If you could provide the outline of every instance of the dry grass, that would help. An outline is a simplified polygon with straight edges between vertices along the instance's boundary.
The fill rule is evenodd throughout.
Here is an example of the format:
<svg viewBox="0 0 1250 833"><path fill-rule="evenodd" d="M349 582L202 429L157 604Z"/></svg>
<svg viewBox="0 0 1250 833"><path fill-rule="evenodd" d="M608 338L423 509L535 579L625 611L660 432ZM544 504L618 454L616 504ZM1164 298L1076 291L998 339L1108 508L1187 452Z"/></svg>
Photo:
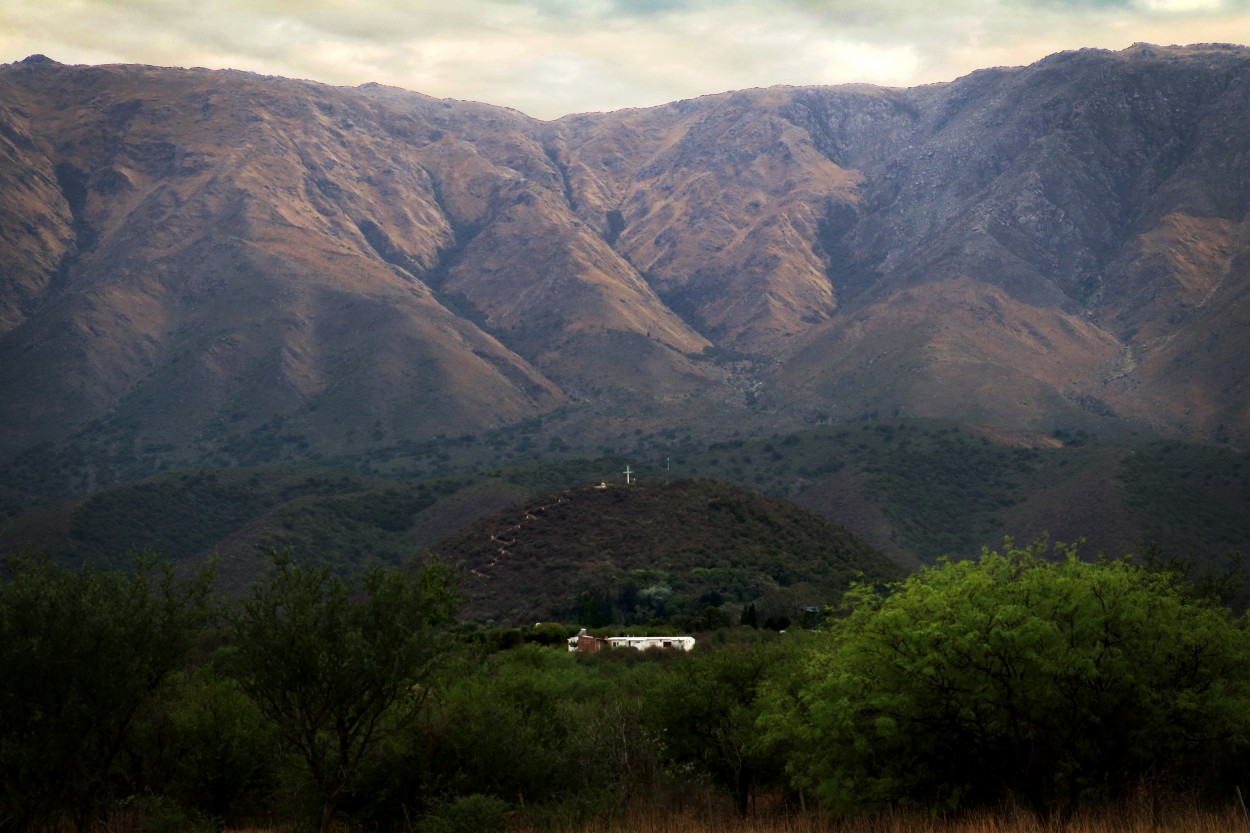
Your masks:
<svg viewBox="0 0 1250 833"><path fill-rule="evenodd" d="M511 833L1232 833L1250 830L1250 825L1239 806L1221 810L1182 808L1166 809L1153 818L1150 807L1115 812L1105 811L1079 814L1065 822L1043 822L1025 810L1009 810L979 813L955 819L933 819L898 813L881 813L845 821L833 821L814 815L779 815L751 818L726 817L710 818L706 812L659 812L642 809L620 818L567 827L534 827L521 823L514 826Z"/></svg>
<svg viewBox="0 0 1250 833"><path fill-rule="evenodd" d="M841 821L824 818L815 812L800 813L796 808L764 800L749 817L739 816L721 796L710 799L698 794L658 796L653 804L637 803L616 814L559 820L536 808L514 814L507 833L1250 833L1250 815L1242 804L1235 801L1222 808L1205 807L1175 795L1171 803L1155 803L1146 794L1114 807L1084 810L1067 820L1042 821L1023 806L1013 805L951 818L930 818L920 814L892 810ZM285 820L230 828L224 833L298 833L309 828ZM137 819L116 819L109 826L110 833L142 833L147 828ZM334 826L334 833L367 833L363 828L341 823ZM404 833L413 833L420 828L416 823Z"/></svg>
<svg viewBox="0 0 1250 833"><path fill-rule="evenodd" d="M708 820L705 814L632 814L626 817L566 827L531 826L522 821L510 827L510 833L1234 833L1250 829L1239 808L1222 811L1195 810L1170 814L1156 822L1147 817L1138 818L1099 814L1077 816L1066 823L1044 823L1029 815L981 814L956 820L935 820L884 814L840 822L812 816ZM296 829L289 826L235 828L226 833L287 833ZM337 828L337 833L358 833L358 829L344 825Z"/></svg>

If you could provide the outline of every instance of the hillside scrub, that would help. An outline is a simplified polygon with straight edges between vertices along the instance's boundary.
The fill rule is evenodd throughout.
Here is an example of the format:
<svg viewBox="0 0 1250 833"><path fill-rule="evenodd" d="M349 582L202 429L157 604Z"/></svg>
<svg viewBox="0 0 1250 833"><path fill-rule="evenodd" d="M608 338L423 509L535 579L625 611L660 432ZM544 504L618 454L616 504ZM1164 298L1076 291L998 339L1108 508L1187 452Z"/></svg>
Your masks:
<svg viewBox="0 0 1250 833"><path fill-rule="evenodd" d="M777 693L773 712L764 720L774 742L787 749L791 785L819 798L827 810L844 815L897 803L946 811L991 804L1017 796L1041 817L1069 816L1081 802L1113 799L1145 778L1176 788L1218 786L1245 757L1250 726L1250 638L1228 610L1195 596L1175 574L1148 571L1126 559L1082 562L1075 547L1058 546L1049 558L1044 541L1022 549L1008 543L1005 554L986 550L977 561L946 561L910 577L886 594L864 585L846 595L843 618L812 648L795 691Z"/></svg>

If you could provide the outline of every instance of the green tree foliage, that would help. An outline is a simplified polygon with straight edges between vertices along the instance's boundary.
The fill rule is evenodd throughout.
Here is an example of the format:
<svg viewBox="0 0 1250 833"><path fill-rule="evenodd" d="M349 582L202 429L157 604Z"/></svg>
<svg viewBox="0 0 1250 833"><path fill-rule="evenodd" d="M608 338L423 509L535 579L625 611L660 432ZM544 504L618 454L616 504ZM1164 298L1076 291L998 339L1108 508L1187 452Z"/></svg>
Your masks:
<svg viewBox="0 0 1250 833"><path fill-rule="evenodd" d="M205 569L186 579L176 578L169 566L149 556L138 556L129 571L71 570L41 559L8 559L0 576L0 830L23 830L55 826L64 815L82 831L107 798L108 776L135 714L163 680L182 663L193 641L210 616L212 572Z"/></svg>
<svg viewBox="0 0 1250 833"><path fill-rule="evenodd" d="M150 705L138 715L126 748L133 792L162 795L186 810L218 821L243 820L246 812L259 806L267 792L271 791L274 742L273 727L235 679L222 674L213 662L169 676Z"/></svg>
<svg viewBox="0 0 1250 833"><path fill-rule="evenodd" d="M650 784L658 768L654 747L644 729L641 711L646 682L656 671L655 663L612 662L598 656L586 662L562 649L526 645L461 666L431 704L413 745L424 749L428 757L424 787L437 795L450 796L483 793L528 806L558 803L595 815L616 807L628 796ZM625 659L642 659L636 653Z"/></svg>
<svg viewBox="0 0 1250 833"><path fill-rule="evenodd" d="M772 738L791 744L789 771L794 785L820 797L828 809L841 812L908 800L932 807L949 808L996 800L1008 792L1024 797L1039 814L1069 813L1080 799L1112 794L1148 774L1182 782L1213 777L1212 764L1245 747L1250 718L1250 647L1245 629L1223 608L1195 597L1176 575L1149 571L1126 560L1081 562L1074 547L1061 548L1048 560L1042 543L1020 550L1008 544L1006 554L984 551L979 561L946 562L903 581L888 598L862 587L847 598L847 613L810 658L796 696L766 719Z"/></svg>
<svg viewBox="0 0 1250 833"><path fill-rule="evenodd" d="M712 652L700 651L672 665L664 675L658 676L647 694L646 707L647 721L661 739L665 755L673 764L692 765L730 793L740 812L746 814L752 794L760 786L778 782L783 767L774 750L763 744L756 728L762 708L761 692L766 680L783 678L796 658L791 645L778 642L737 645Z"/></svg>
<svg viewBox="0 0 1250 833"><path fill-rule="evenodd" d="M474 794L465 796L435 808L423 818L418 828L418 833L505 833L508 804L495 796Z"/></svg>
<svg viewBox="0 0 1250 833"><path fill-rule="evenodd" d="M428 689L426 683L445 645L444 627L452 621L454 606L450 573L436 564L416 576L397 570L373 569L365 576L359 596L329 568L298 565L283 553L275 553L276 571L258 583L234 618L237 649L235 660L241 685L275 726L282 744L302 761L322 796L321 830L327 829L340 799L366 754L389 732L395 731L414 716Z"/></svg>

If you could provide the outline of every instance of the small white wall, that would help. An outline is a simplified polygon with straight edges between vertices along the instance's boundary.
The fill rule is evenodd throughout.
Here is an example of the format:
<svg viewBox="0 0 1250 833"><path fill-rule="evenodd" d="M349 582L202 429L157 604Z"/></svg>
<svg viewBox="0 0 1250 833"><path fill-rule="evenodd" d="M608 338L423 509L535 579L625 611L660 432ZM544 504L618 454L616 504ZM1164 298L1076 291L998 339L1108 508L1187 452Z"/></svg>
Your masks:
<svg viewBox="0 0 1250 833"><path fill-rule="evenodd" d="M690 651L694 646L696 640L692 637L686 636L664 636L660 637L608 637L607 642L613 648L623 647L632 648L638 650L647 650L653 648L665 648L686 651Z"/></svg>

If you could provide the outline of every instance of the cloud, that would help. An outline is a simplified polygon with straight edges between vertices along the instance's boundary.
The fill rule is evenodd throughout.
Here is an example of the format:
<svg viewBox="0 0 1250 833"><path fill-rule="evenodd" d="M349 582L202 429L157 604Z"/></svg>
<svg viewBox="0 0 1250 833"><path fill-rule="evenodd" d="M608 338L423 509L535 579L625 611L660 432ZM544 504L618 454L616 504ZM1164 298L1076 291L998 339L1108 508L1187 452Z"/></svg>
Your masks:
<svg viewBox="0 0 1250 833"><path fill-rule="evenodd" d="M479 100L514 107L543 119L573 112L648 105L744 87L862 82L900 86L948 80L984 66L1029 63L1057 50L1090 46L1118 49L1135 42L1250 41L1250 3L1246 0L944 0L938 5L929 0L460 0L456 4L425 0L6 0L0 7L0 60L17 60L36 51L69 63L129 62L242 69L349 85L376 81L439 96Z"/></svg>
<svg viewBox="0 0 1250 833"><path fill-rule="evenodd" d="M1216 12L1223 10L1224 3L1220 0L1138 0L1137 5L1145 11L1182 14L1201 11Z"/></svg>

